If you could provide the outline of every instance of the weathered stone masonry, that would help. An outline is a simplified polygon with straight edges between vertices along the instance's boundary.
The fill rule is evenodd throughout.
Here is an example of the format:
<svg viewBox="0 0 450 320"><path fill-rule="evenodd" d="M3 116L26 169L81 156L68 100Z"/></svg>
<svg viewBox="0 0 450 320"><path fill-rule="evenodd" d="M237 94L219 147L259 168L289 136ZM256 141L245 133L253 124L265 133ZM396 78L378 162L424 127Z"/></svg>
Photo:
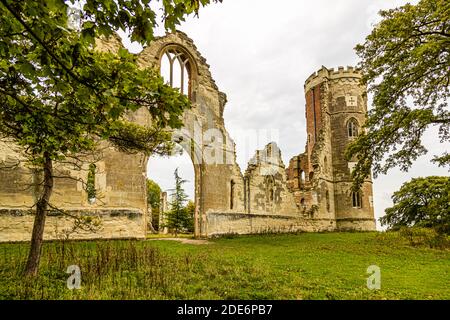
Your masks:
<svg viewBox="0 0 450 320"><path fill-rule="evenodd" d="M367 107L365 87L360 84L360 73L352 68L334 70L323 68L308 78L305 84L307 131L308 135L305 152L290 160L288 169L283 163L279 148L273 143L256 152L244 174L235 161L235 145L225 128L223 114L227 96L219 91L210 73L208 65L191 40L184 33L178 32L157 39L138 55L138 64L143 67L160 68L161 59L166 52L174 52L182 57L189 74L189 83L185 93L191 98L193 108L184 113L184 130L175 134L176 141L191 155L195 174L195 202L198 215L198 232L205 237L231 233L242 234L268 232L355 230L373 230L375 226L372 199L372 181L366 181L360 194L350 192L352 162L347 162L343 155L344 149L364 123ZM147 158L142 155L127 155L107 145L102 149L101 157L96 163L95 185L98 192L98 200L91 204L82 183L74 179L56 179L52 205L76 215L91 215L102 218L102 225L98 233L78 232L70 235L71 238L144 238L147 232L148 216L145 181ZM34 216L30 210L36 200L36 188L30 187L38 176L23 164L18 167L0 171L0 242L30 240ZM47 218L45 239L59 238L72 227L73 221L52 210ZM14 145L0 140L0 167L12 166L20 158L20 152ZM85 170L76 170L60 164L57 169L74 178L86 180L88 163ZM122 45L117 38L99 42L99 49L115 51ZM152 121L144 109L129 116L132 121L144 125ZM216 132L214 137L208 136L211 131Z"/></svg>

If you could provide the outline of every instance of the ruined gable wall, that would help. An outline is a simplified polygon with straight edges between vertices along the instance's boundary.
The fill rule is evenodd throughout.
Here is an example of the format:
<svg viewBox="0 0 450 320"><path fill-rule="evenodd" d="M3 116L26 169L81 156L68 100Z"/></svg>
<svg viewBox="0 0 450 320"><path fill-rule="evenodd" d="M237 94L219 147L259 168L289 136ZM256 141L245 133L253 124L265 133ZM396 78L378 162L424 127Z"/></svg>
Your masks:
<svg viewBox="0 0 450 320"><path fill-rule="evenodd" d="M281 157L281 152L275 143L270 143L262 150L258 150L255 155L250 161L249 166L246 172L245 176L248 182L249 190L248 189L249 199L249 213L253 214L282 215L299 216L299 209L294 200L294 196L288 188L287 183L286 170Z"/></svg>
<svg viewBox="0 0 450 320"><path fill-rule="evenodd" d="M158 69L162 51L169 46L176 46L186 51L192 60L191 94L192 108L183 114L184 128L174 134L176 141L187 150L191 150L191 138L194 138L194 152L190 154L194 164L196 196L195 203L198 212L201 236L211 236L230 233L242 234L267 232L318 231L331 231L336 229L369 230L374 229L371 180L364 184L363 208L356 209L349 207L349 167L342 154L347 142L343 125L350 115L363 122L367 106L363 88L357 85L358 76L351 69L334 71L323 68L309 78L305 86L308 141L306 145L306 152L292 159L286 169L283 163L280 152L274 143L256 153L244 176L236 162L235 145L225 128L223 114L226 102L226 95L219 91L212 77L205 59L200 54L191 39L180 31L157 39L138 55L139 66ZM146 174L147 157L139 154L126 155L103 142L95 158L97 168L95 179L98 194L96 203L89 203L84 186L79 180L86 180L89 161L83 164L81 171L61 164L56 167L62 174L69 175L72 179L58 179L55 183L55 191L52 200L57 207L79 215L92 215L102 218L102 229L97 233L82 232L70 236L78 239L99 238L145 238L147 225ZM20 188L40 178L24 165L9 171L0 171L0 241L17 241L30 240L34 216L28 211L35 202L36 190L32 188ZM72 227L73 221L63 217L56 211L51 211L47 220L45 239L59 238ZM7 164L20 157L20 153L11 149L12 145L2 141L0 145L0 162ZM145 125L151 122L148 111L142 109L127 116L130 121ZM97 42L101 50L117 51L122 45L118 37ZM354 110L342 107L347 95L355 95L359 100ZM304 178L299 177L303 170Z"/></svg>

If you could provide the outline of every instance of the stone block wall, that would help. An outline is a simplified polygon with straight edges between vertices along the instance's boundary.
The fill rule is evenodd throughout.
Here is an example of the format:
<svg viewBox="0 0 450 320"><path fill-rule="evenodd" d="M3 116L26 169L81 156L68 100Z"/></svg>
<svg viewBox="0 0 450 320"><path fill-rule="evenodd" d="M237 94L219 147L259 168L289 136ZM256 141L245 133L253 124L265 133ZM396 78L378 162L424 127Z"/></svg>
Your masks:
<svg viewBox="0 0 450 320"><path fill-rule="evenodd" d="M364 87L359 83L360 73L352 68L336 70L323 68L308 78L305 84L307 131L308 135L305 152L292 159L287 169L281 159L281 152L275 143L270 143L262 150L258 150L243 174L236 162L235 144L226 130L223 115L227 96L220 92L211 75L208 65L191 40L184 33L176 32L156 39L137 56L138 66L159 69L162 56L169 50L175 49L189 61L189 95L193 107L184 113L184 129L174 132L174 140L191 156L195 174L195 199L197 222L197 235L206 237L230 233L237 234L305 231L309 232L341 230L373 230L372 182L368 180L363 187L362 207L353 209L349 193L351 164L344 159L343 153L349 140L346 134L346 124L351 117L362 125L367 110ZM140 154L125 154L102 142L97 152L76 167L66 164L56 164L57 173L65 178L56 178L52 205L74 216L92 216L101 220L100 228L95 232L80 231L72 232L73 220L51 209L46 224L45 239L59 239L65 237L73 239L120 238L145 238L149 221L146 193L147 157ZM33 224L32 209L39 191L40 173L27 166L18 147L6 140L0 140L0 241L29 241ZM95 201L89 200L85 187L90 163L95 163L95 185L97 192ZM122 45L118 38L97 40L97 49L116 52ZM127 115L128 120L147 126L152 121L147 110L143 109Z"/></svg>

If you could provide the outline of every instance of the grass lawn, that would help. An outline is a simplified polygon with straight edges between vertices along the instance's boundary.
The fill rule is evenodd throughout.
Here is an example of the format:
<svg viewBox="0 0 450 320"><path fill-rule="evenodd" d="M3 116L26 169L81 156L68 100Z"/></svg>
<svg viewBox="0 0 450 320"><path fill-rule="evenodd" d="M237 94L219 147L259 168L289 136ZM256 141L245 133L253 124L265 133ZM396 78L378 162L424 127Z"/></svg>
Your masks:
<svg viewBox="0 0 450 320"><path fill-rule="evenodd" d="M0 299L450 299L450 251L411 246L399 241L393 241L376 233L325 233L316 234L246 236L211 240L209 244L195 245L169 241L115 241L46 243L42 257L40 275L37 279L29 280L21 276L28 248L28 244L0 244ZM66 282L69 275L64 273L69 265L78 265L81 270L81 290L67 290ZM366 285L368 275L366 271L371 264L381 267L381 290L369 290Z"/></svg>

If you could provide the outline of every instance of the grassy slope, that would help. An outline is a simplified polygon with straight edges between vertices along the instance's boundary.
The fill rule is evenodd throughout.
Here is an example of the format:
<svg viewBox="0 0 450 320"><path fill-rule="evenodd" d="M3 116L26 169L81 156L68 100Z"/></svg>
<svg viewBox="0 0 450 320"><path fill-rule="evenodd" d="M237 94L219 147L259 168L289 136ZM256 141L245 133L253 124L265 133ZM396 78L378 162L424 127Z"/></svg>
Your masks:
<svg viewBox="0 0 450 320"><path fill-rule="evenodd" d="M334 233L330 234L316 234L249 236L215 240L209 245L189 245L168 241L156 241L136 242L121 241L68 243L64 245L53 243L46 244L41 267L41 277L36 281L24 281L19 272L26 254L27 246L23 244L0 244L0 298L105 299L450 299L450 251L410 247L380 238L376 233ZM82 271L82 289L71 291L66 288L67 275L64 270L71 264L79 264ZM366 288L366 268L371 265L378 265L381 269L381 290L373 291Z"/></svg>

